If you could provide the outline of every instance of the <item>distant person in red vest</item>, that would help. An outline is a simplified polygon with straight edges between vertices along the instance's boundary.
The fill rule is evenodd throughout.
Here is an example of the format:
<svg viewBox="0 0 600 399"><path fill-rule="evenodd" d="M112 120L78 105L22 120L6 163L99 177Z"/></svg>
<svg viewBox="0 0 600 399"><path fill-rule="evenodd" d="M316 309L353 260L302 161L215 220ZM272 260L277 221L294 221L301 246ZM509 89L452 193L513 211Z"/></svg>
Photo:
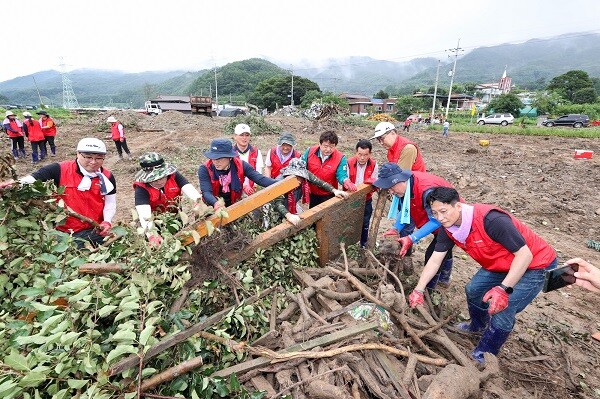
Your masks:
<svg viewBox="0 0 600 399"><path fill-rule="evenodd" d="M152 222L153 214L165 212L178 212L180 208L180 201L183 194L194 203L196 212L200 212L204 215L209 213L206 205L201 202L202 195L183 175L179 173L174 165L166 162L161 155L155 152L149 152L139 157L141 169L136 175L133 185L135 196L135 206L141 226L147 234L149 242L154 245L162 244L162 238ZM211 214L213 208L209 208Z"/></svg>
<svg viewBox="0 0 600 399"><path fill-rule="evenodd" d="M50 156L56 156L55 138L57 131L56 125L54 121L47 112L42 110L36 113L40 116L39 122L43 133L45 138L45 142L43 144L43 152L47 154L47 148L46 144L48 144L50 148Z"/></svg>
<svg viewBox="0 0 600 399"><path fill-rule="evenodd" d="M409 117L408 116L404 122L403 126L403 131L409 132L410 126L412 122L412 119Z"/></svg>
<svg viewBox="0 0 600 399"><path fill-rule="evenodd" d="M15 160L17 160L20 158L25 158L27 155L25 151L24 142L25 136L22 129L22 123L12 111L6 111L6 116L3 122L3 126L8 136L12 142L12 153Z"/></svg>
<svg viewBox="0 0 600 399"><path fill-rule="evenodd" d="M46 158L45 138L40 125L39 121L33 119L31 113L27 112L24 112L23 115L25 119L23 126L23 130L26 136L30 142L32 150L32 163L35 164L42 160Z"/></svg>
<svg viewBox="0 0 600 399"><path fill-rule="evenodd" d="M371 140L375 139L384 146L388 150L387 155L388 162L392 162L398 164L402 170L408 170L426 172L426 166L419 149L416 144L398 134L394 125L389 122L381 122L376 126L374 134Z"/></svg>
<svg viewBox="0 0 600 399"><path fill-rule="evenodd" d="M131 156L130 151L128 147L122 123L117 120L114 116L110 116L107 121L111 126L111 138L114 142L120 159L123 159L123 152L125 152L127 159L131 161Z"/></svg>
<svg viewBox="0 0 600 399"><path fill-rule="evenodd" d="M429 173L404 170L394 163L386 163L380 169L377 180L373 184L376 188L387 189L393 195L399 198L398 213L394 227L383 234L396 238L401 245L399 256L412 255L412 245L432 233L433 238L425 252L425 264L433 252L437 238L437 234L440 224L433 216L427 198L436 187L452 187L451 183L440 177ZM448 251L439 272L427 282L427 288L433 289L437 284L449 286L453 264L452 252ZM414 231L415 227L419 230Z"/></svg>
<svg viewBox="0 0 600 399"><path fill-rule="evenodd" d="M493 205L479 204L470 205L461 201L455 189L446 187L439 187L432 191L428 199L433 214L443 227L439 232L434 252L426 263L416 286L409 297L410 307L415 307L424 303L423 292L427 283L437 272L447 253L455 245L461 248L481 266L465 288L470 321L458 324L457 328L470 333L483 333L477 345L471 354L472 358L482 364L485 351L497 355L514 327L516 314L524 310L535 298L542 289L546 271L556 268L557 264L556 254L553 248L527 226L507 212Z"/></svg>
<svg viewBox="0 0 600 399"><path fill-rule="evenodd" d="M56 187L64 186L64 191L60 198L69 209L92 220L93 224L73 216L68 216L63 224L59 225L55 229L72 235L77 246L83 248L86 240L95 246L103 242L105 238L110 234L111 222L116 212L116 182L113 174L107 169L102 167L106 154L106 145L101 140L94 138L83 138L78 142L76 159L47 165L19 180L23 184L29 184L37 181L53 181Z"/></svg>
<svg viewBox="0 0 600 399"><path fill-rule="evenodd" d="M264 175L268 177L275 178L279 176L281 169L286 168L292 159L301 157L301 153L295 150L296 142L295 137L290 132L282 132L278 141L278 145L269 150L265 158L265 162Z"/></svg>
<svg viewBox="0 0 600 399"><path fill-rule="evenodd" d="M356 145L356 154L352 157L348 159L348 170L350 181L358 186L362 183L372 184L377 179L378 173L378 166L376 161L371 157L372 145L370 141L365 139L360 139ZM372 193L369 193L366 198L365 208L361 235L360 246L364 248L367 244L370 221L373 212L372 201Z"/></svg>
<svg viewBox="0 0 600 399"><path fill-rule="evenodd" d="M322 133L319 139L319 145L315 145L306 150L301 158L307 163L307 169L316 176L337 189L341 185L348 191L354 192L358 189L355 184L351 182L348 176L347 163L346 156L336 149L338 142L338 136L334 131L330 130ZM310 209L334 197L334 194L310 184Z"/></svg>
<svg viewBox="0 0 600 399"><path fill-rule="evenodd" d="M246 178L255 183L266 188L277 181L265 176L256 171L250 164L242 160L234 150L230 139L220 138L212 141L209 150L203 153L209 159L205 164L200 166L198 170L198 175L201 192L205 203L212 206L217 210L224 205L229 206L237 202L242 198L243 190L243 183ZM218 196L222 198L224 202L218 201Z"/></svg>
<svg viewBox="0 0 600 399"><path fill-rule="evenodd" d="M251 138L251 128L246 124L239 124L235 126L233 139L235 144L233 148L238 155L240 159L248 163L253 169L262 174L264 164L261 151L256 147L250 144ZM243 183L243 188L244 194L248 196L254 193L254 182L247 177Z"/></svg>

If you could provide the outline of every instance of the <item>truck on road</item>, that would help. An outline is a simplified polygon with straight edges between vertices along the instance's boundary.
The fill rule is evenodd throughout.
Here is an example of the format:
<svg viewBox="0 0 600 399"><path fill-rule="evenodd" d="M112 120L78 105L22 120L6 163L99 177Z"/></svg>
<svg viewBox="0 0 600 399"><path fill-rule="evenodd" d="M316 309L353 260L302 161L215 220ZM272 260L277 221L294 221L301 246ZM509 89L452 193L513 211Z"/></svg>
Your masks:
<svg viewBox="0 0 600 399"><path fill-rule="evenodd" d="M180 96L160 95L154 99L146 101L145 106L146 113L150 115L157 115L163 112L174 110L185 113L200 114L211 116L213 115L213 104L212 97L208 96Z"/></svg>

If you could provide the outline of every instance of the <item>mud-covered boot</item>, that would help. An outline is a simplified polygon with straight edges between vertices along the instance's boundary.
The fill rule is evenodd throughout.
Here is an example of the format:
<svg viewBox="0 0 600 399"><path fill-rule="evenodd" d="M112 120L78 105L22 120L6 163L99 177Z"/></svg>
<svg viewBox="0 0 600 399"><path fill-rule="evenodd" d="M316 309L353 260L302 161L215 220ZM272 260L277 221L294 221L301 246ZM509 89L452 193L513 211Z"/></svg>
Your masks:
<svg viewBox="0 0 600 399"><path fill-rule="evenodd" d="M483 331L487 327L489 323L490 317L487 310L479 307L469 302L468 303L468 309L470 317L470 322L462 322L455 325L455 328L468 333L479 333Z"/></svg>
<svg viewBox="0 0 600 399"><path fill-rule="evenodd" d="M471 357L479 363L484 364L484 358L483 354L486 352L496 355L498 354L500 349L510 335L511 331L504 330L499 328L495 328L491 322L488 327L484 332L478 344L471 354Z"/></svg>

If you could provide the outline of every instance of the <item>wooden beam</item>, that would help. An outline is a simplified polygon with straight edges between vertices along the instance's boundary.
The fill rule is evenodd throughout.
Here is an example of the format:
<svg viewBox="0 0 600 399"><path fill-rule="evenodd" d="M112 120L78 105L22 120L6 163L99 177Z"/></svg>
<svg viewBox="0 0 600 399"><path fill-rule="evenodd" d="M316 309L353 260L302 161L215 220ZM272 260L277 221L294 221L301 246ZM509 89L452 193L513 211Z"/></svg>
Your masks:
<svg viewBox="0 0 600 399"><path fill-rule="evenodd" d="M323 346L331 344L363 333L378 328L379 324L378 321L364 323L358 323L357 325L323 336L301 343L293 345L276 353L284 353L300 351L308 351L318 346ZM264 357L259 357L224 369L213 373L210 377L226 377L232 374L237 374L244 373L271 363L271 359Z"/></svg>
<svg viewBox="0 0 600 399"><path fill-rule="evenodd" d="M269 202L282 195L298 187L300 183L295 176L290 176L285 179L275 184L260 190L248 197L226 208L228 214L228 218L222 218L215 216L210 217L208 221L212 222L215 227L219 227L225 225L234 221ZM194 228L201 237L206 236L208 232L206 228L205 221L200 221L195 224ZM184 245L188 245L194 242L192 234L185 234L181 239Z"/></svg>

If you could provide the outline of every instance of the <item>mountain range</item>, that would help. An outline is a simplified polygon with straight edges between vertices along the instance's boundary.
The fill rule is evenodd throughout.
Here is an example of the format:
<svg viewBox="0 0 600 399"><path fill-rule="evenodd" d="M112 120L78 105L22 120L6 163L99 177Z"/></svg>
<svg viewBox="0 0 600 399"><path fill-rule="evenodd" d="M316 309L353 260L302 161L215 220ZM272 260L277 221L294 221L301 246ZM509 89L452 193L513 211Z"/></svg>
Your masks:
<svg viewBox="0 0 600 399"><path fill-rule="evenodd" d="M478 48L458 57L454 83L485 83L498 81L505 69L516 87L531 89L543 89L553 77L575 69L584 70L592 77L600 78L600 33L584 32L564 35L546 39L534 39L521 43ZM439 85L449 85L448 71L452 69L452 58L439 61L435 58L420 58L402 62L376 60L369 57L350 57L341 59L329 59L317 67L310 65L297 66L293 73L316 82L323 91L342 92L371 95L380 90L393 94L407 94L433 86L440 63ZM80 106L102 106L141 107L144 100L159 94L182 95L190 94L212 95L214 88L214 70L128 73L108 70L80 69L67 73ZM44 104L58 106L62 104L63 83L61 72L49 70L0 82L0 94L8 99L8 103L25 104L36 104L40 103L37 88ZM228 64L217 69L219 96L248 94L258 82L272 76L291 73L287 69L267 60L251 59Z"/></svg>

